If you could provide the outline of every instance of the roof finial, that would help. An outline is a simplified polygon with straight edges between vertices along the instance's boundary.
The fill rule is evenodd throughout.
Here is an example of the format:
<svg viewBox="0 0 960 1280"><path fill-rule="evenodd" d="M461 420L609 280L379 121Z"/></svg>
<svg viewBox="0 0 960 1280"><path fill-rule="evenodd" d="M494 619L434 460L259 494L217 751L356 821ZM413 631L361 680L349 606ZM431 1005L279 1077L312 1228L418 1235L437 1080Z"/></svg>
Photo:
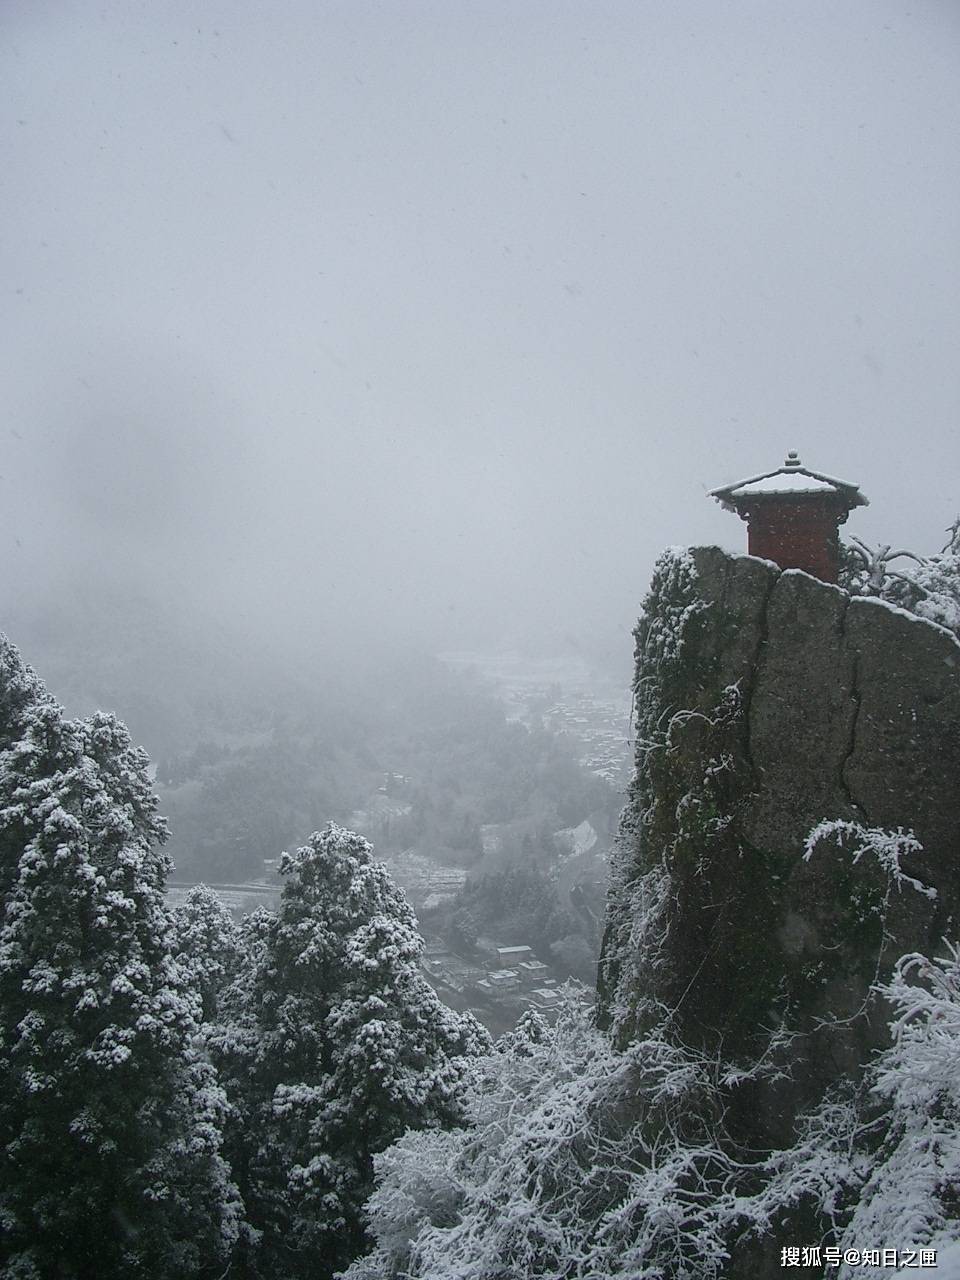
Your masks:
<svg viewBox="0 0 960 1280"><path fill-rule="evenodd" d="M800 467L801 463L797 450L790 450L785 460L785 466L794 468L796 467Z"/></svg>

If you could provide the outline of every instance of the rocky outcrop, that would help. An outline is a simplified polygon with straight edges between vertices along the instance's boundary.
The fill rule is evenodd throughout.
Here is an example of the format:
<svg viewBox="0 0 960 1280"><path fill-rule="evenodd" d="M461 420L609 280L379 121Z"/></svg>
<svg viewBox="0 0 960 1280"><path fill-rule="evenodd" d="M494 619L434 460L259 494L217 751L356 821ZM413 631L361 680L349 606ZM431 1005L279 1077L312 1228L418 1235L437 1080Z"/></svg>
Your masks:
<svg viewBox="0 0 960 1280"><path fill-rule="evenodd" d="M598 1006L600 1022L623 1044L656 1022L683 1044L745 1066L779 1055L783 1067L730 1094L731 1123L745 1145L771 1148L791 1141L796 1118L839 1076L858 1077L874 1049L888 1040L887 1016L871 989L904 952L936 952L942 936L955 935L960 901L960 645L950 632L878 601L852 597L801 572L707 547L662 558L636 634L636 772L624 811L601 963Z"/></svg>

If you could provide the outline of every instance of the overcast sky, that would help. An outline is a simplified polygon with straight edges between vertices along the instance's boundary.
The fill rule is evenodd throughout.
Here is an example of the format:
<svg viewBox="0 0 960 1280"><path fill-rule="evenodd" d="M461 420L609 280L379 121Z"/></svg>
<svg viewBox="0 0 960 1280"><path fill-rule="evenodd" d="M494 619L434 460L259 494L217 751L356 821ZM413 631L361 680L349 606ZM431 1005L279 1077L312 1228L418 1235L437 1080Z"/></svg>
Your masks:
<svg viewBox="0 0 960 1280"><path fill-rule="evenodd" d="M713 542L741 550L746 528L704 496L707 489L780 464L791 447L810 465L860 483L872 502L846 528L865 537L936 551L960 506L960 6L952 0L432 0L148 0L2 0L0 17L3 417L0 458L0 569L8 592L53 597L64 583L141 582L179 608L205 595L237 626L296 631L333 625L447 645L622 633L636 613L657 552L666 544Z"/></svg>

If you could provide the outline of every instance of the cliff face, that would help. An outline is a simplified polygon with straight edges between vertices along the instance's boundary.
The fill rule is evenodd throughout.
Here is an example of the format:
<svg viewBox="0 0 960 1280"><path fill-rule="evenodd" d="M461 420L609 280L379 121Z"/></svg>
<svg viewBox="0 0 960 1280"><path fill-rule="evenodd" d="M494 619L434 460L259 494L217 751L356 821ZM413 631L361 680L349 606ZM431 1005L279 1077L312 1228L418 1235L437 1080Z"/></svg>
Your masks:
<svg viewBox="0 0 960 1280"><path fill-rule="evenodd" d="M910 951L935 952L943 936L954 933L960 902L960 646L947 631L878 602L853 597L800 572L707 548L662 558L636 632L636 773L624 812L601 964L598 1017L622 1044L657 1023L682 1043L743 1064L780 1057L784 1069L734 1092L731 1121L750 1145L775 1146L790 1140L795 1118L839 1076L857 1077L874 1048L888 1041L887 1014L870 991L898 957Z"/></svg>

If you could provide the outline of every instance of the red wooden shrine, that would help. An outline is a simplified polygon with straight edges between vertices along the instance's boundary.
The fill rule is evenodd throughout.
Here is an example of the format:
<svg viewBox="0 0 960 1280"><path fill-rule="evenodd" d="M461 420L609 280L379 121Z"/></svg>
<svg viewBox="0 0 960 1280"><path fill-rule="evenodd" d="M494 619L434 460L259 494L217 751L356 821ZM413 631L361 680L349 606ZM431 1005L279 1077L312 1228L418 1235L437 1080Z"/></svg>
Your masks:
<svg viewBox="0 0 960 1280"><path fill-rule="evenodd" d="M826 582L837 583L839 573L839 545L838 528L854 507L868 505L868 500L855 485L803 467L796 452L790 451L782 468L710 491L725 509L735 512L748 524L748 554L774 561L779 567L801 569Z"/></svg>

